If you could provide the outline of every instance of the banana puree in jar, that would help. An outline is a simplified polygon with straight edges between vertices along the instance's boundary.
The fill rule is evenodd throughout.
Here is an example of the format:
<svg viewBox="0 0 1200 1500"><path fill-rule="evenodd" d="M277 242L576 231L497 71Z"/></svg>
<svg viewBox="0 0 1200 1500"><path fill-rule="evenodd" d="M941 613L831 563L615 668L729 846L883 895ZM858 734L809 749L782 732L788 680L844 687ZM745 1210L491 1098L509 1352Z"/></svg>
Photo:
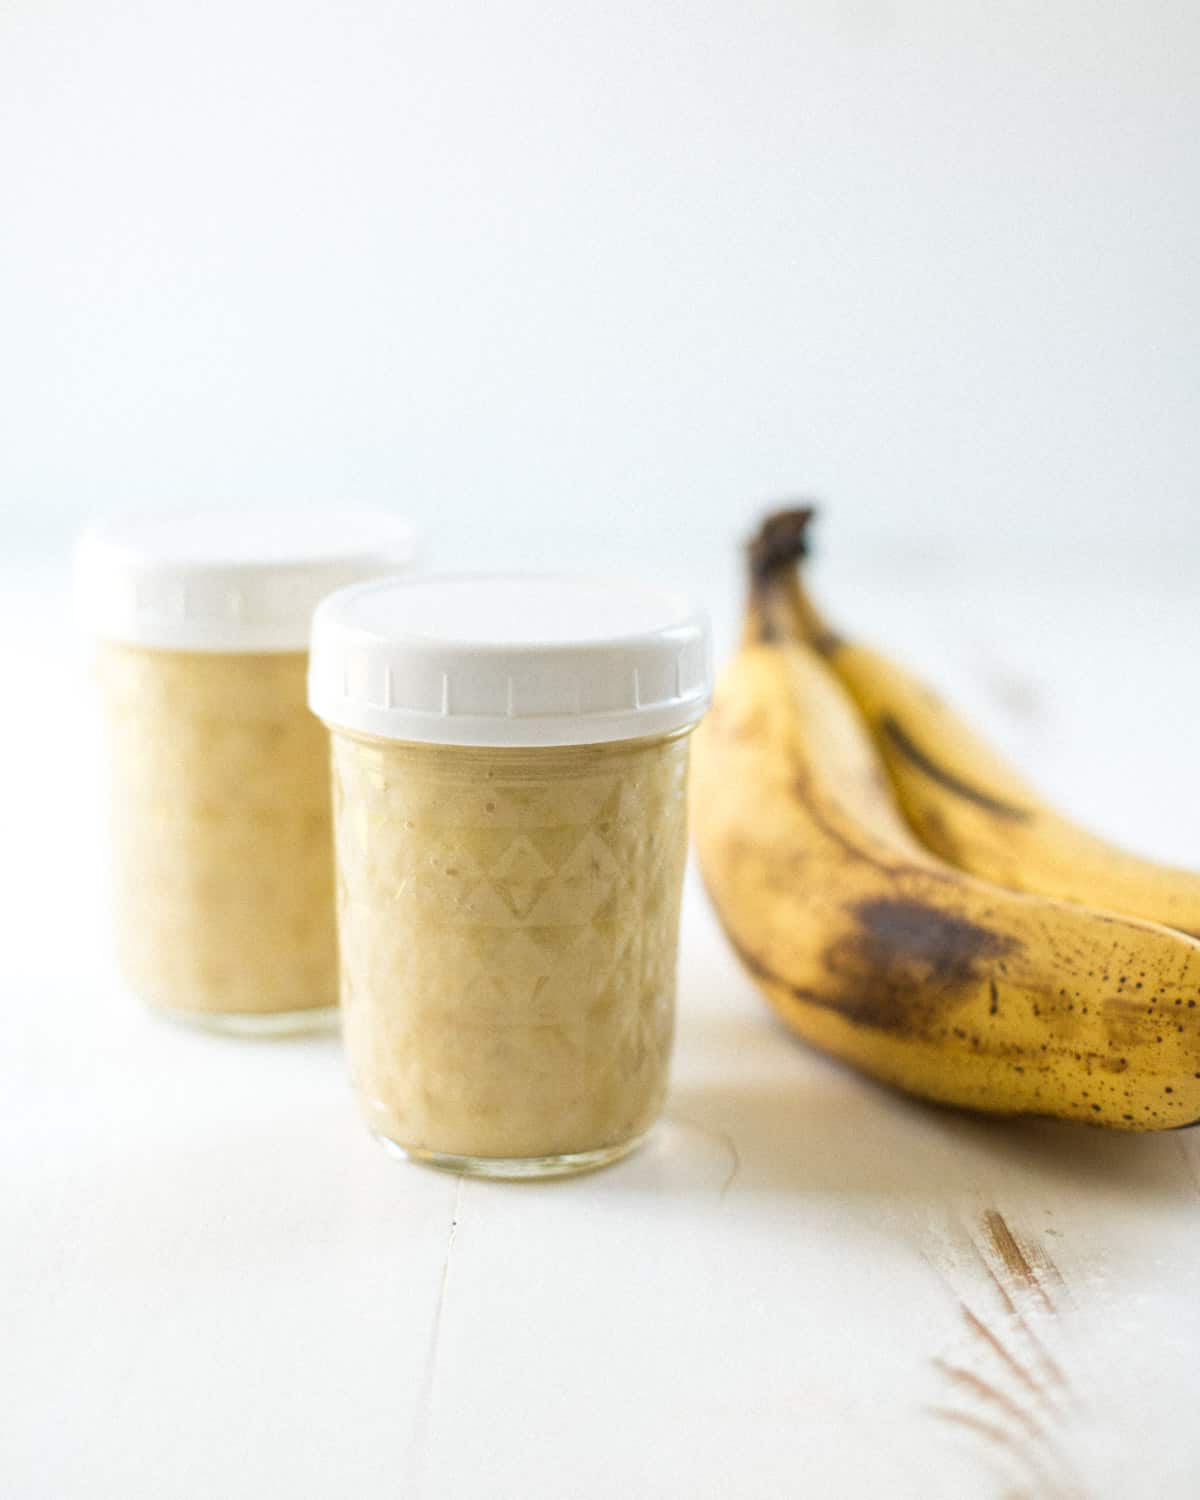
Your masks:
<svg viewBox="0 0 1200 1500"><path fill-rule="evenodd" d="M78 568L82 601L98 638L95 658L107 722L112 813L114 919L119 963L129 988L157 1009L222 1030L280 1032L329 1023L337 1001L337 962L327 735L306 706L307 640L313 610L324 593L403 565L412 554L411 534L392 517L373 512L257 514L242 512L131 518L93 530L80 545Z"/></svg>
<svg viewBox="0 0 1200 1500"><path fill-rule="evenodd" d="M584 579L479 577L368 585L335 595L317 612L311 676L312 705L331 727L345 1046L356 1092L371 1129L387 1144L416 1159L492 1176L542 1175L579 1170L618 1158L643 1139L663 1108L673 1031L679 904L685 854L688 733L707 705L709 678L707 623L685 600L664 591Z"/></svg>

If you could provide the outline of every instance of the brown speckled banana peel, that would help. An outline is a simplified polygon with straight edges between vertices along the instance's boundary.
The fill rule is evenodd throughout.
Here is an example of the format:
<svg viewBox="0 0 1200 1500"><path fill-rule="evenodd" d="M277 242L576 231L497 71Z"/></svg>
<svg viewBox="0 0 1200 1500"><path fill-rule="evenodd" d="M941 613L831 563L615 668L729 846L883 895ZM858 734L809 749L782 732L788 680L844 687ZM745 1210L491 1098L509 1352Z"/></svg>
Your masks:
<svg viewBox="0 0 1200 1500"><path fill-rule="evenodd" d="M1168 1128L1200 1120L1200 943L1162 927L1003 889L949 867L921 847L901 818L861 717L825 664L760 598L752 613L745 645L721 677L713 709L694 739L691 778L692 827L702 873L718 915L743 963L782 1018L805 1039L881 1080L933 1101L1003 1114L1034 1113L1141 1131Z"/></svg>
<svg viewBox="0 0 1200 1500"><path fill-rule="evenodd" d="M1139 917L1200 937L1200 874L1155 863L1119 848L1079 827L1046 803L942 701L917 679L885 656L841 637L826 626L796 578L793 565L803 555L808 512L790 512L771 519L763 530L775 532L774 562L786 574L778 585L790 591L790 606L800 629L829 662L867 720L907 820L925 846L958 867L1011 889L1050 896ZM792 544L790 561L785 558L789 536Z"/></svg>

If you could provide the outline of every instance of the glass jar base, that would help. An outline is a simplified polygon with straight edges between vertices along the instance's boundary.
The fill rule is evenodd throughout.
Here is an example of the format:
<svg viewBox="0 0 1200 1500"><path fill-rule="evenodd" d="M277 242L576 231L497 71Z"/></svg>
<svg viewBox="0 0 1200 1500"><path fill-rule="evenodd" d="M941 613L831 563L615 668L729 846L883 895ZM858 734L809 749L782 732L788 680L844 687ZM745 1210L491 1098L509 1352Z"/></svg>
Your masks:
<svg viewBox="0 0 1200 1500"><path fill-rule="evenodd" d="M338 1028L338 1006L313 1007L283 1012L241 1013L189 1011L152 1004L150 1008L155 1014L178 1024L214 1033L249 1038L276 1038L333 1032Z"/></svg>
<svg viewBox="0 0 1200 1500"><path fill-rule="evenodd" d="M625 1142L591 1151L526 1158L484 1157L446 1153L405 1146L378 1132L375 1137L389 1155L441 1170L481 1178L516 1180L531 1180L578 1175L615 1163L636 1150L647 1138L646 1133Z"/></svg>

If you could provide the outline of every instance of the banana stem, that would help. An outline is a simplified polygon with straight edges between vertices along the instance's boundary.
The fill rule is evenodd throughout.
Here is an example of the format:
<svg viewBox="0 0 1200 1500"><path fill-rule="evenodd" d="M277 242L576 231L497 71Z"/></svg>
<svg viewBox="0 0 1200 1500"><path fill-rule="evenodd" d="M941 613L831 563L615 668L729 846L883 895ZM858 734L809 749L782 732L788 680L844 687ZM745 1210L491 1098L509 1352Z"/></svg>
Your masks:
<svg viewBox="0 0 1200 1500"><path fill-rule="evenodd" d="M774 513L766 518L749 545L750 596L744 639L763 642L792 638L804 639L823 654L830 654L840 642L807 595L797 568L810 554L809 530L816 515L815 507L808 505Z"/></svg>

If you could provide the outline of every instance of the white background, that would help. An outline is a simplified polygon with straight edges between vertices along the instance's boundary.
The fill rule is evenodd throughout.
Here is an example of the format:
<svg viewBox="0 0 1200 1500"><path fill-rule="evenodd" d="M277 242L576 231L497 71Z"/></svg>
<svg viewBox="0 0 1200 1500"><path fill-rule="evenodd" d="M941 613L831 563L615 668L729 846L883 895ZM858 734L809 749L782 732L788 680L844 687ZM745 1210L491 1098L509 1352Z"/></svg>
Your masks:
<svg viewBox="0 0 1200 1500"><path fill-rule="evenodd" d="M1196 546L1200 415L1196 267L1200 260L1200 9L1184 0L702 0L605 4L566 0L404 4L383 0L4 0L0 13L0 488L8 549L63 540L81 516L114 506L257 498L387 501L434 530L438 561L506 562L552 542L557 555L721 556L764 501L802 487L835 506L838 548L935 550L953 557Z"/></svg>
<svg viewBox="0 0 1200 1500"><path fill-rule="evenodd" d="M386 4L381 0L0 0L0 680L9 716L1 739L0 1160L0 1492L17 1500L330 1500L795 1500L796 1494L893 1500L1195 1500L1200 1286L1197 1131L1144 1138L935 1112L874 1087L785 1036L736 964L693 877L685 895L677 1053L668 1116L652 1146L609 1172L553 1186L464 1183L385 1160L357 1119L334 1039L245 1047L157 1023L122 990L107 950L101 755L64 577L67 544L82 519L112 507L265 500L390 503L426 527L435 564L600 563L680 576L712 603L723 648L737 624L737 544L764 503L801 489L825 497L820 590L838 626L888 648L941 686L1058 801L1097 828L1159 857L1200 864L1197 561L1200 9L1166 0L976 3ZM1040 1287L1005 1285L988 1216L999 1212L1045 1274ZM1063 1380L1031 1441L1027 1405L1051 1358Z"/></svg>

